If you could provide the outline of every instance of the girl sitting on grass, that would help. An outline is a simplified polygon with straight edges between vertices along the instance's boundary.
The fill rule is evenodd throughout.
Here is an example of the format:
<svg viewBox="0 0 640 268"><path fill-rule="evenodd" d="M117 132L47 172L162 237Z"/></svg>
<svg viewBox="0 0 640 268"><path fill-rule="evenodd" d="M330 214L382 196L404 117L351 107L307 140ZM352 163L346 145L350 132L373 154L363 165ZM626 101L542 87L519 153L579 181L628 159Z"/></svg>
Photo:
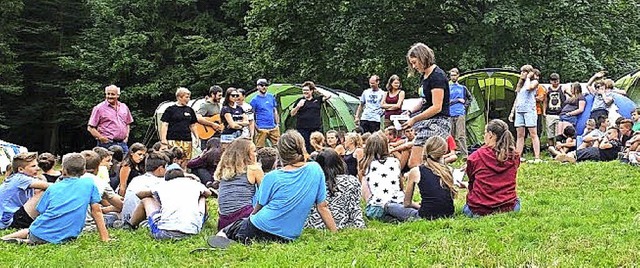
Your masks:
<svg viewBox="0 0 640 268"><path fill-rule="evenodd" d="M330 148L324 148L318 154L315 161L321 166L325 176L327 192L328 192L327 201L332 215L338 229L349 228L364 228L365 226L360 205L361 187L358 179L354 176L346 174L347 168L345 163L341 156L334 150ZM312 211L305 224L305 228L326 228L316 208L312 208Z"/></svg>
<svg viewBox="0 0 640 268"><path fill-rule="evenodd" d="M136 177L145 173L145 160L147 149L144 144L140 143L134 143L130 148L125 158L121 164L121 168L119 172L119 182L118 193L120 196L124 196L126 192L127 187L131 182L132 179Z"/></svg>
<svg viewBox="0 0 640 268"><path fill-rule="evenodd" d="M327 146L331 147L333 149L341 156L345 154L345 149L343 145L342 144L338 131L334 130L330 130L326 132L326 140Z"/></svg>
<svg viewBox="0 0 640 268"><path fill-rule="evenodd" d="M359 175L363 189L363 194L364 198L367 202L365 213L367 217L374 219L383 219L385 215L384 208L388 203L401 203L404 198L404 194L402 191L401 171L400 162L397 158L389 156L387 139L380 132L376 132L368 138L364 151L364 156L359 163Z"/></svg>
<svg viewBox="0 0 640 268"><path fill-rule="evenodd" d="M463 213L470 217L477 217L499 212L520 211L520 203L516 191L516 180L517 172L520 162L519 156L515 149L514 139L507 124L503 121L498 119L493 119L486 126L484 136L484 145L479 149L470 155L467 161L467 165L466 172L469 179L467 201L463 208Z"/></svg>
<svg viewBox="0 0 640 268"><path fill-rule="evenodd" d="M386 205L385 212L398 220L405 221L411 218L424 218L430 220L452 216L454 212L454 205L453 200L457 192L453 185L453 176L445 161L444 157L449 150L447 142L442 137L436 136L427 139L424 147L423 162L420 166L411 169L406 187L404 193L404 202L401 204L391 202ZM421 203L412 202L415 185L417 184L421 198Z"/></svg>
<svg viewBox="0 0 640 268"><path fill-rule="evenodd" d="M218 231L232 223L239 220L250 216L253 210L252 199L256 191L256 185L260 184L264 174L261 169L256 160L256 148L250 140L244 139L235 139L224 152L214 174L215 180L220 181L218 196L219 217L218 224Z"/></svg>

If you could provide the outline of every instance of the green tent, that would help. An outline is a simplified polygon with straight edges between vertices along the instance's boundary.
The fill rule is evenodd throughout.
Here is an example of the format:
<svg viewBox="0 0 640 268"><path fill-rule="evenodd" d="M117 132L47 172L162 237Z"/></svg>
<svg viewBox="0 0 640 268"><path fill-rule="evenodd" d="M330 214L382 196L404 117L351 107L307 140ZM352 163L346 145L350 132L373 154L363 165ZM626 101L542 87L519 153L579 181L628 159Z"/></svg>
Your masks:
<svg viewBox="0 0 640 268"><path fill-rule="evenodd" d="M466 126L468 146L478 145L483 143L484 128L487 122L493 119L500 119L507 122L516 95L515 88L519 79L519 73L512 70L489 68L462 73L459 79L459 83L466 86L472 94L474 99L467 111L466 120Z"/></svg>
<svg viewBox="0 0 640 268"><path fill-rule="evenodd" d="M627 91L627 96L637 104L635 105L640 105L640 70L636 70L632 72L625 75L620 78L615 82L615 86L620 89Z"/></svg>
<svg viewBox="0 0 640 268"><path fill-rule="evenodd" d="M323 123L324 131L332 130L353 131L356 127L354 120L354 115L359 104L358 98L347 92L328 88L320 86L316 86L319 92L325 94L332 96L322 108L321 113ZM278 111L280 118L280 122L285 122L280 127L281 132L291 129L295 129L296 123L296 118L290 115L290 111L295 107L295 101L302 96L302 89L300 85L286 84L273 84L268 87L268 91L275 96L278 103ZM249 102L259 93L253 90L247 97L245 101Z"/></svg>

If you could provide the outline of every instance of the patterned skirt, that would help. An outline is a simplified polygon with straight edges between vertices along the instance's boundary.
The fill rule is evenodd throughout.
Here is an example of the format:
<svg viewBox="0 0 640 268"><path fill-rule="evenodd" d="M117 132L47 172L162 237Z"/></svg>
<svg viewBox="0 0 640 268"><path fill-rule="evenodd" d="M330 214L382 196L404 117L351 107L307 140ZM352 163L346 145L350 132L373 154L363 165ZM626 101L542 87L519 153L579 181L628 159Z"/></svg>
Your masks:
<svg viewBox="0 0 640 268"><path fill-rule="evenodd" d="M428 138L435 136L440 136L446 140L449 135L450 137L451 128L450 121L448 117L442 116L438 116L423 120L415 123L413 126L416 136L414 142L414 146L423 146Z"/></svg>

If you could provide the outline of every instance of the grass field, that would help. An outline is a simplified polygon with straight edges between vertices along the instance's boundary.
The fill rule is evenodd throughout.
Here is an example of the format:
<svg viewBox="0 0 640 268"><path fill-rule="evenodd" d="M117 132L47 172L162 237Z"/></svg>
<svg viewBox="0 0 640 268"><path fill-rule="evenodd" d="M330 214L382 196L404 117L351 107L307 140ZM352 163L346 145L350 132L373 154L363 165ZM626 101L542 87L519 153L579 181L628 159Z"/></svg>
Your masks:
<svg viewBox="0 0 640 268"><path fill-rule="evenodd" d="M227 250L207 251L190 254L191 249L206 246L206 238L214 233L216 217L210 218L202 234L183 241L173 242L157 242L152 239L146 230L129 231L113 230L110 235L117 241L101 244L96 233L85 233L76 241L61 245L46 245L34 247L10 244L1 244L0 267L80 266L153 267L182 266L234 267L245 266L275 267L308 266L358 267L465 266L560 266L564 267L583 266L637 266L640 261L640 217L638 192L640 169L615 162L605 163L582 163L575 165L564 165L551 162L536 165L523 164L519 170L518 190L522 205L521 213L497 215L478 219L468 219L460 213L466 193L460 194L456 200L456 216L451 219L393 224L368 221L368 228L363 230L344 230L334 235L323 231L306 230L298 241L288 244L256 244L249 246L235 245Z"/></svg>

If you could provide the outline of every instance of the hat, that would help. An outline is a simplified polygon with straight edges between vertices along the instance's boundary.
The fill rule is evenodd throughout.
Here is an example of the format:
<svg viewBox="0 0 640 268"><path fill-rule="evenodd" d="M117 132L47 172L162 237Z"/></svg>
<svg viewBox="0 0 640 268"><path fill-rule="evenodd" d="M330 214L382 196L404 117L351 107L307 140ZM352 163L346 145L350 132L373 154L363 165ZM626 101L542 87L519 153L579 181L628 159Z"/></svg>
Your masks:
<svg viewBox="0 0 640 268"><path fill-rule="evenodd" d="M182 170L180 166L178 164L174 163L172 164L171 164L166 167L166 171L174 170L177 169Z"/></svg>
<svg viewBox="0 0 640 268"><path fill-rule="evenodd" d="M260 79L258 79L256 83L256 85L262 85L266 86L269 85L268 81L266 79L262 78Z"/></svg>

